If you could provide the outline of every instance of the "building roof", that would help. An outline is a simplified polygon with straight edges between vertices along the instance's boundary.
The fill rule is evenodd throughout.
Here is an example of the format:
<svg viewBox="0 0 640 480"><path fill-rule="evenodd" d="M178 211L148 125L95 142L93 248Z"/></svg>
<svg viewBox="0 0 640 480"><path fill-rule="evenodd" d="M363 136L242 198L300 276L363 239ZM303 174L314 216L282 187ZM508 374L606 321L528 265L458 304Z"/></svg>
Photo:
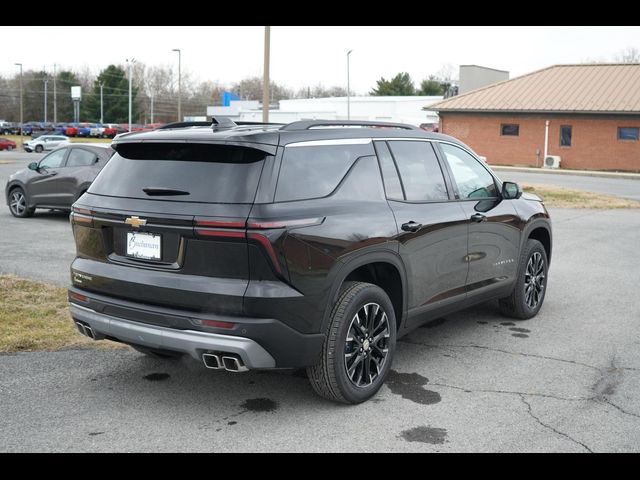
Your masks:
<svg viewBox="0 0 640 480"><path fill-rule="evenodd" d="M468 92L425 107L425 110L434 110L440 112L519 112L526 113L549 112L640 114L640 64L574 64L572 65L556 65L518 77Z"/></svg>

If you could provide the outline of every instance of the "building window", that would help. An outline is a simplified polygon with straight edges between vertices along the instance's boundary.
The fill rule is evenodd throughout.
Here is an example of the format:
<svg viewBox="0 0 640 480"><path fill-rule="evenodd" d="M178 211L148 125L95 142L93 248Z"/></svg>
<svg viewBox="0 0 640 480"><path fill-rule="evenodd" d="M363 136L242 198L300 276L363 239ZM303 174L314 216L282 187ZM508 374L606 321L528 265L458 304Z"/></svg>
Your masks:
<svg viewBox="0 0 640 480"><path fill-rule="evenodd" d="M502 124L501 127L501 135L504 136L519 136L519 125L517 124Z"/></svg>
<svg viewBox="0 0 640 480"><path fill-rule="evenodd" d="M560 128L560 146L563 147L570 147L572 143L572 126L564 125L563 124Z"/></svg>
<svg viewBox="0 0 640 480"><path fill-rule="evenodd" d="M640 127L619 127L618 130L618 140L638 141L640 137Z"/></svg>

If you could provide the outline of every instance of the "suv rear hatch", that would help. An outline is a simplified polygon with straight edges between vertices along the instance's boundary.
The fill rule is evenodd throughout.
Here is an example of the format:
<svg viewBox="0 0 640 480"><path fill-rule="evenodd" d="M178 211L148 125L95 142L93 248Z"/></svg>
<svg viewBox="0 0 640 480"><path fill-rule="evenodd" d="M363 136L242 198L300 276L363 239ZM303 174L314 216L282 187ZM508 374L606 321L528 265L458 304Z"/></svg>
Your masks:
<svg viewBox="0 0 640 480"><path fill-rule="evenodd" d="M273 152L268 145L261 147L222 144L166 143L124 143L114 146L117 152L101 172L85 195L75 204L72 216L78 256L72 265L72 279L74 286L95 293L130 301L197 312L215 312L219 314L241 315L243 298L249 279L249 266L246 224L257 190L265 159Z"/></svg>

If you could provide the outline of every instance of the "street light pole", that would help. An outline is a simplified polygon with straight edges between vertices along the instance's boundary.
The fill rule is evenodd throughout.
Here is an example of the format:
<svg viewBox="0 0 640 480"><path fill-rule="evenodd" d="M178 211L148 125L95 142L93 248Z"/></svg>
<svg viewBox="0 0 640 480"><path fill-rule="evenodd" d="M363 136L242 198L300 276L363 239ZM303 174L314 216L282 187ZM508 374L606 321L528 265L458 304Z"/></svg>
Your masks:
<svg viewBox="0 0 640 480"><path fill-rule="evenodd" d="M44 121L46 124L47 120L47 90L48 80L45 76L44 83Z"/></svg>
<svg viewBox="0 0 640 480"><path fill-rule="evenodd" d="M347 120L350 120L350 54L351 54L353 50L349 50L347 53Z"/></svg>
<svg viewBox="0 0 640 480"><path fill-rule="evenodd" d="M263 123L268 123L269 119L270 89L269 67L270 59L270 26L265 26L264 39L264 56L263 89L262 109L263 111L262 119Z"/></svg>
<svg viewBox="0 0 640 480"><path fill-rule="evenodd" d="M20 63L15 63L15 65L20 67L20 134L21 140L22 142L23 130L23 65Z"/></svg>
<svg viewBox="0 0 640 480"><path fill-rule="evenodd" d="M173 49L173 51L178 53L178 121L180 122L182 121L181 104L181 50L179 49Z"/></svg>
<svg viewBox="0 0 640 480"><path fill-rule="evenodd" d="M53 85L53 95L54 101L53 99L54 119L54 124L57 124L57 98L56 77L56 64L54 64Z"/></svg>
<svg viewBox="0 0 640 480"><path fill-rule="evenodd" d="M103 87L104 85L102 81L99 85L100 87L100 122L101 124L104 122L103 117Z"/></svg>

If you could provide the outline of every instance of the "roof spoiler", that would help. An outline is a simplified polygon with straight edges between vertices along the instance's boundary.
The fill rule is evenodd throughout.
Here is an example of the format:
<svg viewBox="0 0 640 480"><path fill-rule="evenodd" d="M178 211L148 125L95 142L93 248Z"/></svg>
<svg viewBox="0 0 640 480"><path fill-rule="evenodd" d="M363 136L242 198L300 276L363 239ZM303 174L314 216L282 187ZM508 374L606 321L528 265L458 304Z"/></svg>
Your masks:
<svg viewBox="0 0 640 480"><path fill-rule="evenodd" d="M335 120L307 120L303 121L298 121L290 123L281 128L281 130L288 131L308 130L318 127L330 128L357 127L382 128L391 128L409 130L421 130L417 127L412 125L399 123L387 122L365 121Z"/></svg>

